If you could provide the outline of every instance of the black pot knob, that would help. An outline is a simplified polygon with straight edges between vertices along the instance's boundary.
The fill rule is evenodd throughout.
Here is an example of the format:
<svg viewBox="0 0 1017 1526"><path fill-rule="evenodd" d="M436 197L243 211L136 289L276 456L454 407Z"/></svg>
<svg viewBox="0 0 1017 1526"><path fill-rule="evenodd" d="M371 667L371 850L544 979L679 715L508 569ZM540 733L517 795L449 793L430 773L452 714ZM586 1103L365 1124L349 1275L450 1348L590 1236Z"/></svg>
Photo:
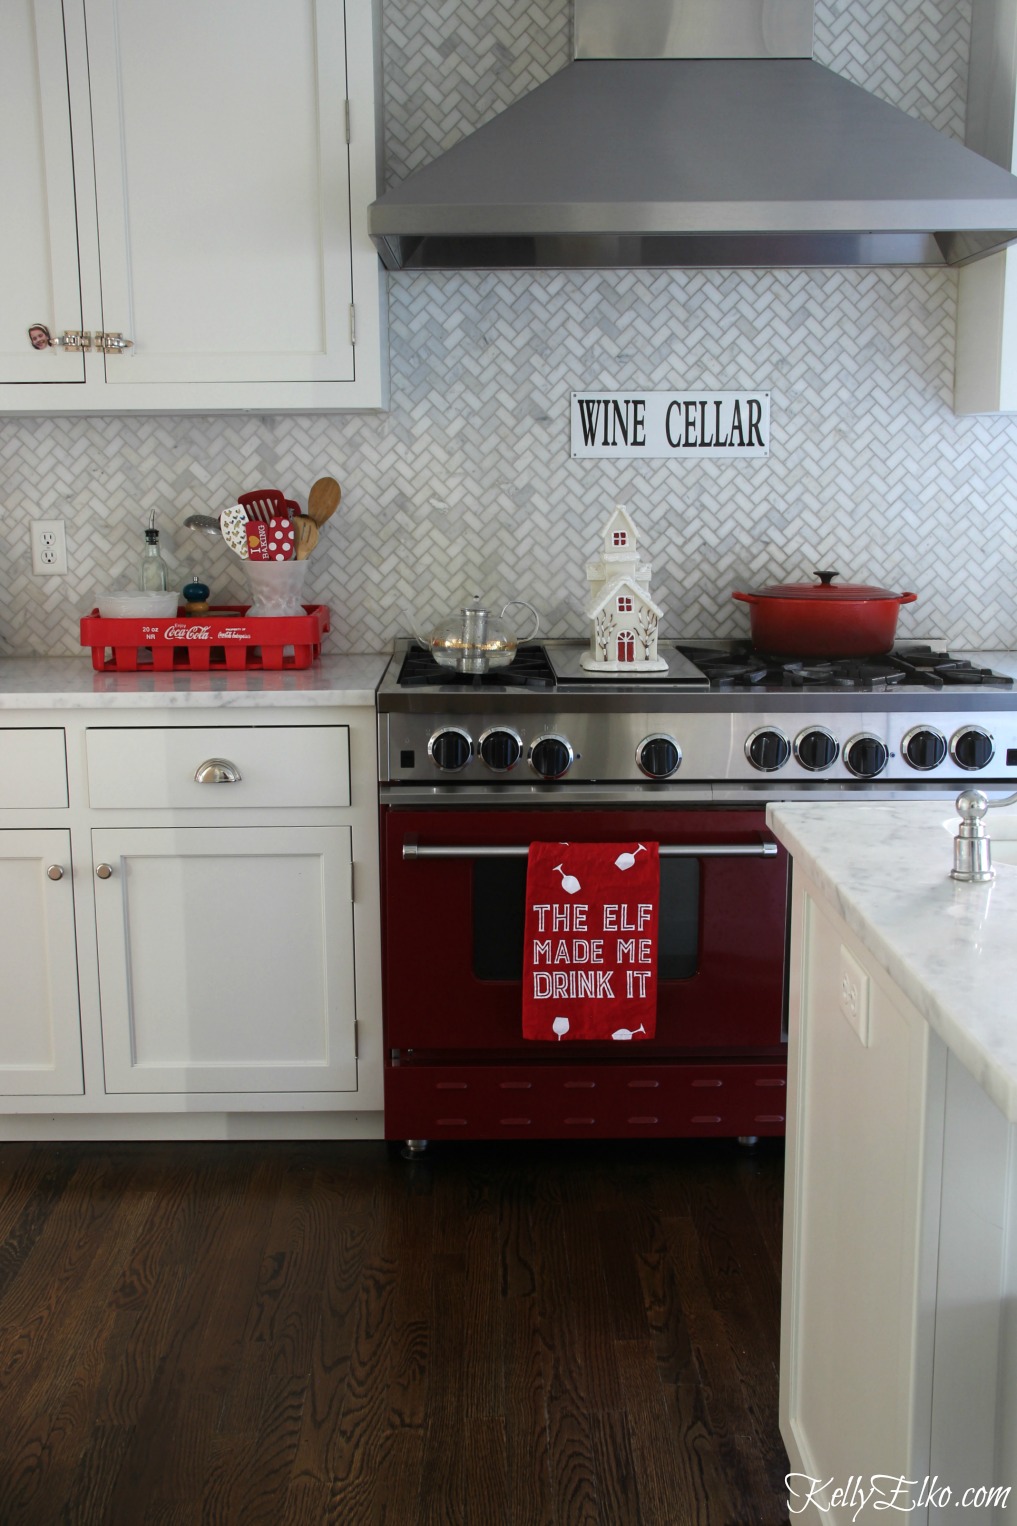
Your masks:
<svg viewBox="0 0 1017 1526"><path fill-rule="evenodd" d="M852 739L845 748L844 761L849 771L858 778L867 779L875 778L885 770L889 759L889 750L885 743L875 736L865 735Z"/></svg>
<svg viewBox="0 0 1017 1526"><path fill-rule="evenodd" d="M530 753L530 762L536 773L546 779L556 779L562 777L569 769L574 759L574 754L571 744L564 738L553 734L539 739L533 744Z"/></svg>
<svg viewBox="0 0 1017 1526"><path fill-rule="evenodd" d="M956 733L951 742L951 753L957 765L963 769L973 771L985 767L994 757L994 745L991 736L981 728L972 726Z"/></svg>
<svg viewBox="0 0 1017 1526"><path fill-rule="evenodd" d="M776 771L787 763L791 753L791 747L787 738L778 730L771 728L761 728L748 738L745 749L749 761L756 769L766 772Z"/></svg>
<svg viewBox="0 0 1017 1526"><path fill-rule="evenodd" d="M520 759L522 752L522 741L516 732L506 729L493 729L480 738L479 751L483 762L494 771L503 772L510 770Z"/></svg>
<svg viewBox="0 0 1017 1526"><path fill-rule="evenodd" d="M901 749L905 760L912 768L922 771L932 770L942 764L947 754L947 744L943 735L934 729L927 727L916 727L907 733L903 740Z"/></svg>
<svg viewBox="0 0 1017 1526"><path fill-rule="evenodd" d="M795 754L801 766L810 771L821 771L831 766L838 754L838 745L831 733L824 728L816 727L801 733L795 743Z"/></svg>
<svg viewBox="0 0 1017 1526"><path fill-rule="evenodd" d="M428 743L428 754L436 766L444 772L458 772L467 765L472 754L472 740L469 734L456 728L450 728L435 733Z"/></svg>
<svg viewBox="0 0 1017 1526"><path fill-rule="evenodd" d="M681 749L673 737L665 734L656 734L644 739L637 748L636 759L639 769L650 778L659 779L667 778L678 770L682 760Z"/></svg>

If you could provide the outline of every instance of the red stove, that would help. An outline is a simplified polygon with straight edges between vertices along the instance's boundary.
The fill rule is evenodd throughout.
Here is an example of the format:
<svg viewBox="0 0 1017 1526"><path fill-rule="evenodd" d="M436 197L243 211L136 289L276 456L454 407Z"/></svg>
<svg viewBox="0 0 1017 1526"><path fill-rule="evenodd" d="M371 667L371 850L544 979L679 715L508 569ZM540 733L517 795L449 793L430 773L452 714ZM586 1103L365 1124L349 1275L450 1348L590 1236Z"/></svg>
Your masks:
<svg viewBox="0 0 1017 1526"><path fill-rule="evenodd" d="M929 647L908 646L876 659L797 661L760 656L745 642L660 643L668 670L631 678L590 676L579 666L584 643L560 641L520 647L511 665L479 675L457 674L413 642L399 642L378 694L383 863L385 1132L418 1151L431 1139L778 1135L784 1131L787 857L765 826L766 804L794 798L951 797L967 784L1012 786L1017 772L1017 702L1010 677ZM523 908L529 844L547 838L592 842L655 841L661 845L656 1035L637 1045L588 1042L553 1046L522 1039Z"/></svg>

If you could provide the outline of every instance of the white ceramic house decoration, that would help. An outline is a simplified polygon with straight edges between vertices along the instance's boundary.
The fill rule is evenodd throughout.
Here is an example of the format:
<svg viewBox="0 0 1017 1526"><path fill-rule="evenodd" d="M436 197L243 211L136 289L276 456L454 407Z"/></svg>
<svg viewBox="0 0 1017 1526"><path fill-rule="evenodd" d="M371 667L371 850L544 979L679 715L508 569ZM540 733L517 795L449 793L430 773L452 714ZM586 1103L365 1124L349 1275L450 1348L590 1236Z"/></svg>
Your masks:
<svg viewBox="0 0 1017 1526"><path fill-rule="evenodd" d="M586 614L592 623L590 648L580 659L582 668L593 673L633 673L666 671L668 663L657 655L657 641L661 608L649 597L648 588L652 566L640 561L637 548L638 534L625 506L617 505L604 528L602 554L587 564L586 573L592 592Z"/></svg>

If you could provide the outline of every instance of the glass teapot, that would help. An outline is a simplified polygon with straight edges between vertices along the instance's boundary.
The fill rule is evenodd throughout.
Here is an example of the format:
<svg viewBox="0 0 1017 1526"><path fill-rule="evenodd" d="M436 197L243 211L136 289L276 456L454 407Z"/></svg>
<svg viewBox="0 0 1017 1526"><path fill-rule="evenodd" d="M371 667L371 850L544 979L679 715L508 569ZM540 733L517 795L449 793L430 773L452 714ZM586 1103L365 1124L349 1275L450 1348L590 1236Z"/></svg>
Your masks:
<svg viewBox="0 0 1017 1526"><path fill-rule="evenodd" d="M417 641L429 650L438 663L466 674L480 674L506 665L512 661L519 643L533 638L539 629L539 615L532 605L520 599L507 601L498 615L479 606L479 593L470 603L442 622L426 637L416 636ZM533 617L532 628L523 636L514 635L503 622L507 610L517 606L527 609Z"/></svg>

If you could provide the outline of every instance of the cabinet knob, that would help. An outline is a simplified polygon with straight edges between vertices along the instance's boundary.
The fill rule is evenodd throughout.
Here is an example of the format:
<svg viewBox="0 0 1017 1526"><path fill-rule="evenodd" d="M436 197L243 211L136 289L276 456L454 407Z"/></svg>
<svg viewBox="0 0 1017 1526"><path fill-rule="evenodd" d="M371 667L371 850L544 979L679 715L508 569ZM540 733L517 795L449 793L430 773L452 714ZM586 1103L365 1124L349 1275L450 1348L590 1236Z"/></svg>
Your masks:
<svg viewBox="0 0 1017 1526"><path fill-rule="evenodd" d="M96 869L96 874L100 879L105 880L109 879L113 873L112 867L106 863L100 863Z"/></svg>
<svg viewBox="0 0 1017 1526"><path fill-rule="evenodd" d="M48 867L46 871L48 877L53 881L58 881L62 879L64 875L64 871L63 867L57 864L53 864Z"/></svg>
<svg viewBox="0 0 1017 1526"><path fill-rule="evenodd" d="M197 783L233 783L240 782L242 778L239 768L229 760L221 758L210 758L199 765L195 772L194 778Z"/></svg>

